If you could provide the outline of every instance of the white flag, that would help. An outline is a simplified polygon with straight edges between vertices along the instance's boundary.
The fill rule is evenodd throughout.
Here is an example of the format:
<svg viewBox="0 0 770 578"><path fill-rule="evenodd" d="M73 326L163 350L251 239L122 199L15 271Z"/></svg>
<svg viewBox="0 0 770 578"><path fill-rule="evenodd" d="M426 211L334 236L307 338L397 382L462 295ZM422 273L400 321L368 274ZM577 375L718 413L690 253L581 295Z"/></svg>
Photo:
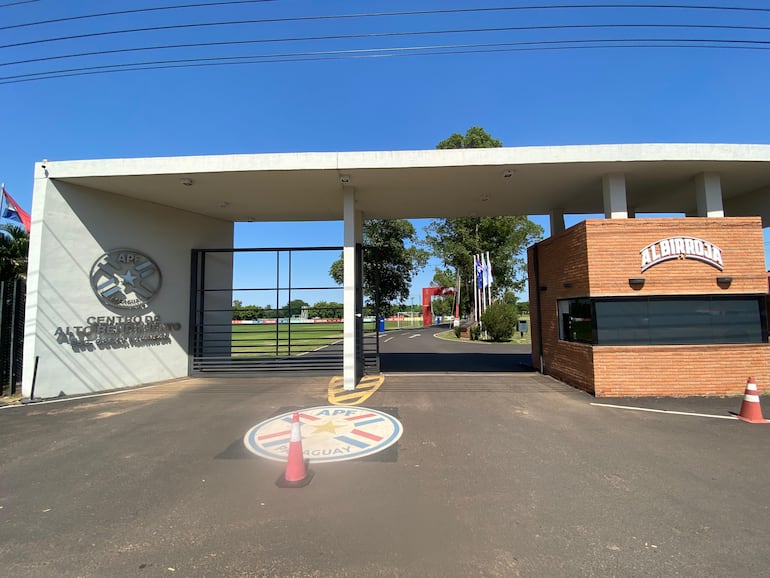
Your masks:
<svg viewBox="0 0 770 578"><path fill-rule="evenodd" d="M487 282L490 287L493 283L493 279L492 268L490 259L489 254L487 251L486 256L486 264Z"/></svg>

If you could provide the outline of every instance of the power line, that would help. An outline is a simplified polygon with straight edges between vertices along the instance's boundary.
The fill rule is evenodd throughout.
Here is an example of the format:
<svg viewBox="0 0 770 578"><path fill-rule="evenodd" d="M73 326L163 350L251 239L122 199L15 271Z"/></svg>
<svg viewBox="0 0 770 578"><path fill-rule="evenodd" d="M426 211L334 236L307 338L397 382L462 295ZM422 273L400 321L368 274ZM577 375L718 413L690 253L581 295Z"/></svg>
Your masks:
<svg viewBox="0 0 770 578"><path fill-rule="evenodd" d="M640 39L632 40L611 40L575 40L465 45L449 45L348 50L236 56L154 61L85 67L4 77L0 77L0 85L61 78L123 72L234 65L359 59L368 58L385 58L409 56L424 56L537 51L621 48L697 48L720 49L770 50L770 41L666 39Z"/></svg>
<svg viewBox="0 0 770 578"><path fill-rule="evenodd" d="M768 31L770 27L762 26L689 24L622 24L589 24L518 26L504 27L452 29L446 30L392 32L315 36L293 37L231 41L224 41L150 46L85 52L12 61L0 63L0 67L44 61L83 57L156 50L256 44L337 40L369 39L451 34L477 34L481 33L560 30L621 29L641 29L645 28L717 30Z"/></svg>
<svg viewBox="0 0 770 578"><path fill-rule="evenodd" d="M191 8L257 3L274 2L279 0L230 0L228 1L209 2L203 3L156 7L116 11L51 19L19 24L4 26L0 27L0 31L49 24L103 17L143 13L158 11L166 11ZM37 1L39 0L26 0L26 2Z"/></svg>
<svg viewBox="0 0 770 578"><path fill-rule="evenodd" d="M10 7L18 5L32 3L40 1L41 0L16 0L18 1L1 4L0 3L0 8Z"/></svg>
<svg viewBox="0 0 770 578"><path fill-rule="evenodd" d="M50 38L0 45L0 49L104 36L181 29L255 24L350 19L384 17L492 12L507 11L569 9L686 9L704 10L770 12L770 8L759 8L707 5L700 6L672 4L602 4L580 5L565 4L563 5L537 6L525 6L494 8L448 9L371 13L362 13L279 18L257 19L181 24L114 30Z"/></svg>

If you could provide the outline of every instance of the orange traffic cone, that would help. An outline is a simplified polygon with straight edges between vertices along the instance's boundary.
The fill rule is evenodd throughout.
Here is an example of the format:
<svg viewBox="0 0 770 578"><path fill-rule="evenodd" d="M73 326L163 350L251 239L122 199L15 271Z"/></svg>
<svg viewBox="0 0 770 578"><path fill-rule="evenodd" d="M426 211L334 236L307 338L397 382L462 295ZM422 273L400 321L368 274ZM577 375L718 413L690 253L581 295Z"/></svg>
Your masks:
<svg viewBox="0 0 770 578"><path fill-rule="evenodd" d="M299 413L295 412L292 418L292 422L288 458L285 473L277 480L276 485L282 488L294 488L303 487L309 484L313 476L313 472L307 469L303 453L300 426Z"/></svg>
<svg viewBox="0 0 770 578"><path fill-rule="evenodd" d="M754 423L770 423L770 421L763 418L760 401L759 393L754 378L749 377L747 383L740 413L737 417L745 422Z"/></svg>

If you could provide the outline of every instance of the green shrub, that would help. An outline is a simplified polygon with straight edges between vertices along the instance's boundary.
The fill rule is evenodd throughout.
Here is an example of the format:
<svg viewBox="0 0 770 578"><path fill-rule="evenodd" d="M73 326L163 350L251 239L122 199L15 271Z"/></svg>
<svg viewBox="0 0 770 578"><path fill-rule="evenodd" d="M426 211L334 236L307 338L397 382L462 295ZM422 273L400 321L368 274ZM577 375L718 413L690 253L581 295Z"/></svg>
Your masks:
<svg viewBox="0 0 770 578"><path fill-rule="evenodd" d="M478 340L480 336L481 329L478 325L474 325L469 328L469 332L470 338L473 341Z"/></svg>
<svg viewBox="0 0 770 578"><path fill-rule="evenodd" d="M509 340L513 334L518 318L518 312L516 306L500 301L491 304L482 315L482 321L484 329L487 333L490 339L494 341L502 341Z"/></svg>
<svg viewBox="0 0 770 578"><path fill-rule="evenodd" d="M455 337L459 339L461 336L461 332L462 328L458 325L459 326L454 327L454 331Z"/></svg>

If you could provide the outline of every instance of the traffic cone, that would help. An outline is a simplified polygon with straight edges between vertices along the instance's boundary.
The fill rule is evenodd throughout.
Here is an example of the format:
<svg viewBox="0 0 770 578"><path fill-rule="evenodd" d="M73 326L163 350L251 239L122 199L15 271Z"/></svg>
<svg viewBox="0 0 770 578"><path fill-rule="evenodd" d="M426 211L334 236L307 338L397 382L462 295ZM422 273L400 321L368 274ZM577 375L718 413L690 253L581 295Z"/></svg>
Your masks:
<svg viewBox="0 0 770 578"><path fill-rule="evenodd" d="M277 480L276 485L282 488L294 488L303 487L309 484L314 474L306 468L302 446L299 413L295 412L292 418L292 423L288 456L285 473Z"/></svg>
<svg viewBox="0 0 770 578"><path fill-rule="evenodd" d="M763 418L760 401L759 393L754 378L749 377L747 383L740 413L737 417L743 421L750 423L770 423L770 421Z"/></svg>

